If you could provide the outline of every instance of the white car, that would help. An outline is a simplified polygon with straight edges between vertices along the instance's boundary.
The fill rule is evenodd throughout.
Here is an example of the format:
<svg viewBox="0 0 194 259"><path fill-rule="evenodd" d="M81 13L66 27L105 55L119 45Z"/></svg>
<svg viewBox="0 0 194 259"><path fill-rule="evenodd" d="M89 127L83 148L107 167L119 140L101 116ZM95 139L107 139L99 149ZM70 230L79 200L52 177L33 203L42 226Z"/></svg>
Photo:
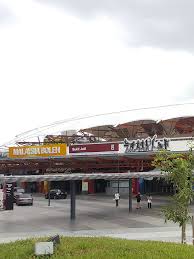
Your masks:
<svg viewBox="0 0 194 259"><path fill-rule="evenodd" d="M23 188L19 187L14 187L14 202L16 202L16 200L17 196L21 193L25 193L25 190Z"/></svg>

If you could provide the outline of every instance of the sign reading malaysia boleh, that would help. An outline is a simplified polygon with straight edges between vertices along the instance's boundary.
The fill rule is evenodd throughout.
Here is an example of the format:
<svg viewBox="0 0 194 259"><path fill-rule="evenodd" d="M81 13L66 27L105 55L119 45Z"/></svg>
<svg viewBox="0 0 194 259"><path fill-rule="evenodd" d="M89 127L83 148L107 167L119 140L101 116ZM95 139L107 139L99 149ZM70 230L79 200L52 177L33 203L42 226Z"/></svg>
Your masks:
<svg viewBox="0 0 194 259"><path fill-rule="evenodd" d="M30 146L16 147L10 147L9 150L9 158L20 158L39 157L58 157L66 155L66 144L51 144L49 145Z"/></svg>

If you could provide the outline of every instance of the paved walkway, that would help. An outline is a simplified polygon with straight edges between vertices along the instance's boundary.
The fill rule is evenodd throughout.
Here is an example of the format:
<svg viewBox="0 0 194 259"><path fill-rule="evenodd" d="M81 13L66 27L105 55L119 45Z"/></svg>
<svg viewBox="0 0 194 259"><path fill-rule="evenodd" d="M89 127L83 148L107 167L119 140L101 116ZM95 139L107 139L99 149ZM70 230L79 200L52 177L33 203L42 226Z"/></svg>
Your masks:
<svg viewBox="0 0 194 259"><path fill-rule="evenodd" d="M76 203L76 220L72 223L69 218L70 210L70 200L52 200L50 208L48 205L48 201L38 195L34 199L34 206L15 206L14 211L0 211L0 242L7 242L23 238L53 235L56 234L60 234L66 236L105 236L139 240L155 240L176 242L180 242L181 232L179 226L170 222L165 225L163 216L161 213L161 207L164 205L169 203L169 197L163 197L157 196L153 197L153 208L148 210L146 201L142 201L142 209L138 210L135 209L135 202L134 200L132 213L128 213L128 201L125 197L121 199L118 208L116 208L112 197L104 196L93 196L78 196ZM191 243L191 236L192 232L190 224L187 228L188 243ZM194 207L192 204L191 208L194 212Z"/></svg>

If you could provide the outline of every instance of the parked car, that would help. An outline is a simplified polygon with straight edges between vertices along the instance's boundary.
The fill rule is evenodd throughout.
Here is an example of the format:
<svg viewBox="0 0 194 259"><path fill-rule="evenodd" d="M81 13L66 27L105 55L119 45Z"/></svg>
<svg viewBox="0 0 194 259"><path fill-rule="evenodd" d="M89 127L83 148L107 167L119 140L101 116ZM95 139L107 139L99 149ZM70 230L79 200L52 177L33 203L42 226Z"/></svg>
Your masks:
<svg viewBox="0 0 194 259"><path fill-rule="evenodd" d="M23 188L19 187L14 187L14 192L22 193L26 192L25 191Z"/></svg>
<svg viewBox="0 0 194 259"><path fill-rule="evenodd" d="M16 205L33 205L33 198L31 194L23 193L19 193L18 195L17 193L16 200Z"/></svg>
<svg viewBox="0 0 194 259"><path fill-rule="evenodd" d="M25 190L23 188L19 187L14 187L14 202L16 202L16 200L17 196L21 193L25 193Z"/></svg>
<svg viewBox="0 0 194 259"><path fill-rule="evenodd" d="M65 191L65 193L60 190L61 189L51 189L50 192L50 199L65 199L67 198L67 194ZM45 194L45 198L48 199L49 197L49 192Z"/></svg>

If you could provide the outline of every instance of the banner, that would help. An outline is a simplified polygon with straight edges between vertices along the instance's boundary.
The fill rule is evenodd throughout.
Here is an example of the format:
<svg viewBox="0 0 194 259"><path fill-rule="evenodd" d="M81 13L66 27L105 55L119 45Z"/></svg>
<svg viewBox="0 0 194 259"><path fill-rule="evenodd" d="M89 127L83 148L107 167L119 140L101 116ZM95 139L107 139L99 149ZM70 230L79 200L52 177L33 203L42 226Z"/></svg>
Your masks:
<svg viewBox="0 0 194 259"><path fill-rule="evenodd" d="M3 209L4 193L2 188L1 190L0 188L0 209Z"/></svg>
<svg viewBox="0 0 194 259"><path fill-rule="evenodd" d="M69 146L69 154L78 154L95 153L111 153L118 152L119 150L119 144L117 143L101 143L97 144L87 144L73 145Z"/></svg>
<svg viewBox="0 0 194 259"><path fill-rule="evenodd" d="M124 139L123 144L119 144L119 152L122 153L128 154L136 152L140 152L144 153L149 152L157 152L161 150L165 150L173 152L186 152L190 150L190 149L194 147L194 138L192 137L168 138L158 138L157 135L152 136L154 137L150 137L133 140L129 140L126 138Z"/></svg>
<svg viewBox="0 0 194 259"><path fill-rule="evenodd" d="M47 145L33 146L13 147L10 147L9 150L9 158L20 158L41 157L56 157L65 156L66 154L66 148L67 150L66 144L51 144Z"/></svg>
<svg viewBox="0 0 194 259"><path fill-rule="evenodd" d="M88 181L82 181L82 191L84 192L88 192Z"/></svg>
<svg viewBox="0 0 194 259"><path fill-rule="evenodd" d="M13 183L6 183L5 186L5 205L4 203L5 207L4 206L5 210L13 210L14 197L13 188Z"/></svg>

